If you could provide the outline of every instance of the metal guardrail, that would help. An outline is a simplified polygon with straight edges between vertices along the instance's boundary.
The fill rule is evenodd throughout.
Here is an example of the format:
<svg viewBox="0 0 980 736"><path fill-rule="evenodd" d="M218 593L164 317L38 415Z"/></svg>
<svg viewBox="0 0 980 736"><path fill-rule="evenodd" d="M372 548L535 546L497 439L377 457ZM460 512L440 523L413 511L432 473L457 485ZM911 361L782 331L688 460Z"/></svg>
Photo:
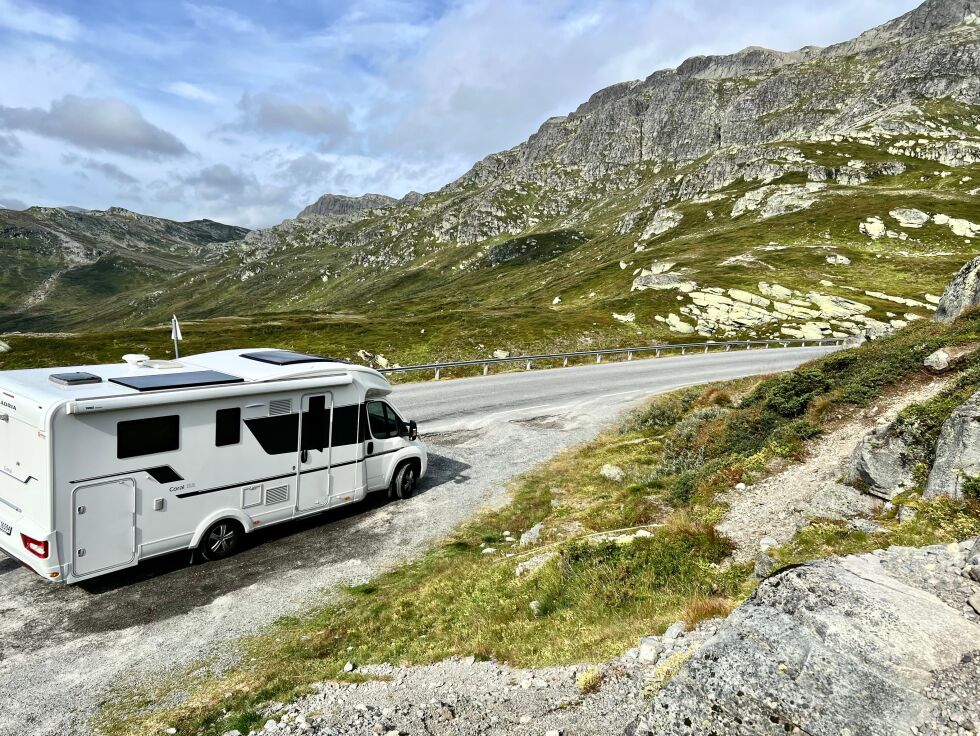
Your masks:
<svg viewBox="0 0 980 736"><path fill-rule="evenodd" d="M534 362L544 360L563 360L563 367L567 367L570 358L585 357L596 357L596 363L601 363L604 356L625 354L630 362L636 353L654 353L657 358L664 352L678 351L682 356L689 350L700 349L702 353L707 353L713 348L724 348L715 352L729 352L732 348L739 347L749 350L757 346L764 349L772 346L787 347L800 347L830 345L843 345L848 338L802 339L791 339L761 340L667 344L563 353L511 356L504 358L493 358L397 367L380 369L380 373L387 374L434 370L434 380L439 380L443 369L463 367L483 366L483 375L487 375L491 365L509 363L526 363L525 370L531 370Z"/></svg>

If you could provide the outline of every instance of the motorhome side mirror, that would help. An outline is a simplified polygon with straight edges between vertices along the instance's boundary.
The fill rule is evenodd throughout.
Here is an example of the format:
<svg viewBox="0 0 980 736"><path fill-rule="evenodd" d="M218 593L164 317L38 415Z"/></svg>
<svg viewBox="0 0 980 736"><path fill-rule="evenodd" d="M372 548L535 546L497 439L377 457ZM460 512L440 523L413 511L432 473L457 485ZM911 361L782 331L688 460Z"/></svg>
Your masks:
<svg viewBox="0 0 980 736"><path fill-rule="evenodd" d="M409 438L412 440L416 440L418 437L418 428L417 424L415 420L409 420Z"/></svg>

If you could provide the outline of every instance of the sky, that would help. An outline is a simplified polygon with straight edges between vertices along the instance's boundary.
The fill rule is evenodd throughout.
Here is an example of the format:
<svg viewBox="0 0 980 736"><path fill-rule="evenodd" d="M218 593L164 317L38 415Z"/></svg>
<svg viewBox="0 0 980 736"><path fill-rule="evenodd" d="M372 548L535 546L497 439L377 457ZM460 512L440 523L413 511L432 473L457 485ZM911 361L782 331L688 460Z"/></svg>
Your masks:
<svg viewBox="0 0 980 736"><path fill-rule="evenodd" d="M914 8L916 0L745 0L736 4L721 0L247 0L225 4L171 0L89 0L70 2L0 0L0 207L73 206L95 209L117 206L183 221L205 217L248 227L269 226L291 216L326 192L356 196L370 191L394 196L436 190L466 172L479 158L521 143L550 116L568 114L603 86L648 75L697 54L730 53L753 44L785 50L840 42Z"/></svg>

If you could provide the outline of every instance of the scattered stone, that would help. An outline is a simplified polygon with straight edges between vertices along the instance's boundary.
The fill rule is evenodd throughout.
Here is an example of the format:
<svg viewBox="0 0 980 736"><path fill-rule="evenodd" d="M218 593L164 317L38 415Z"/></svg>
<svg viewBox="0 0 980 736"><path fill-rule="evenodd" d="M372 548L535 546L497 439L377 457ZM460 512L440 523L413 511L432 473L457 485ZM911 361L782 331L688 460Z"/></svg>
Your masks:
<svg viewBox="0 0 980 736"><path fill-rule="evenodd" d="M875 216L869 218L860 224L859 228L860 232L875 240L879 239L885 235L887 229L883 221L879 217Z"/></svg>
<svg viewBox="0 0 980 736"><path fill-rule="evenodd" d="M657 211L640 236L641 241L648 240L666 232L678 226L683 218L682 214L669 208L664 208Z"/></svg>
<svg viewBox="0 0 980 736"><path fill-rule="evenodd" d="M766 553L761 553L756 557L754 571L754 576L758 579L762 580L768 577L775 571L778 566L777 561Z"/></svg>
<svg viewBox="0 0 980 736"><path fill-rule="evenodd" d="M344 666L343 670L345 673L349 673L353 671L355 669L355 665L352 662L348 661Z"/></svg>
<svg viewBox="0 0 980 736"><path fill-rule="evenodd" d="M972 596L968 599L968 603L973 610L978 614L980 614L980 592Z"/></svg>
<svg viewBox="0 0 980 736"><path fill-rule="evenodd" d="M515 577L521 577L527 575L531 575L545 565L550 560L555 557L555 553L547 553L538 555L518 564L515 569Z"/></svg>
<svg viewBox="0 0 980 736"><path fill-rule="evenodd" d="M764 552L772 548L777 547L779 543L776 539L767 536L762 538L759 543L760 550Z"/></svg>
<svg viewBox="0 0 980 736"><path fill-rule="evenodd" d="M562 300L560 296L556 296L553 300L552 304L555 305L561 304Z"/></svg>
<svg viewBox="0 0 980 736"><path fill-rule="evenodd" d="M525 546L536 543L540 537L543 527L543 523L539 522L523 533L520 538L519 543L521 546Z"/></svg>
<svg viewBox="0 0 980 736"><path fill-rule="evenodd" d="M685 623L681 621L679 621L670 626L665 632L662 637L663 641L671 641L676 639L682 635L687 631L687 627Z"/></svg>
<svg viewBox="0 0 980 736"><path fill-rule="evenodd" d="M486 555L494 554L497 551L496 548L491 547L487 547L482 550L481 554Z"/></svg>
<svg viewBox="0 0 980 736"><path fill-rule="evenodd" d="M837 254L826 257L826 262L831 265L846 266L851 265L851 260L845 256Z"/></svg>
<svg viewBox="0 0 980 736"><path fill-rule="evenodd" d="M960 362L966 357L973 354L980 347L980 343L974 343L969 345L948 347L941 348L928 356L923 362L924 366L936 373L942 373L948 370L952 366Z"/></svg>
<svg viewBox="0 0 980 736"><path fill-rule="evenodd" d="M640 661L650 664L655 664L658 660L664 650L663 645L658 637L653 636L640 639L639 644L639 657Z"/></svg>
<svg viewBox="0 0 980 736"><path fill-rule="evenodd" d="M930 221L930 215L920 210L912 208L898 208L889 212L889 216L898 221L899 226L906 228L920 228Z"/></svg>
<svg viewBox="0 0 980 736"><path fill-rule="evenodd" d="M634 312L629 312L625 314L619 314L614 312L612 315L614 319L620 322L625 323L632 323L636 321L636 316Z"/></svg>
<svg viewBox="0 0 980 736"><path fill-rule="evenodd" d="M970 579L976 582L980 582L980 565L973 565L968 567L966 571L966 576Z"/></svg>
<svg viewBox="0 0 980 736"><path fill-rule="evenodd" d="M600 476L612 482L621 482L626 479L626 474L624 470L618 466L611 464L604 464L599 472Z"/></svg>
<svg viewBox="0 0 980 736"><path fill-rule="evenodd" d="M11 348L6 342L2 341L0 341L0 353L10 352Z"/></svg>
<svg viewBox="0 0 980 736"><path fill-rule="evenodd" d="M542 611L542 605L540 601L535 600L530 602L529 606L534 616L540 616Z"/></svg>
<svg viewBox="0 0 980 736"><path fill-rule="evenodd" d="M888 528L875 523L871 520L860 518L856 518L848 521L848 528L868 534L881 534L892 533Z"/></svg>

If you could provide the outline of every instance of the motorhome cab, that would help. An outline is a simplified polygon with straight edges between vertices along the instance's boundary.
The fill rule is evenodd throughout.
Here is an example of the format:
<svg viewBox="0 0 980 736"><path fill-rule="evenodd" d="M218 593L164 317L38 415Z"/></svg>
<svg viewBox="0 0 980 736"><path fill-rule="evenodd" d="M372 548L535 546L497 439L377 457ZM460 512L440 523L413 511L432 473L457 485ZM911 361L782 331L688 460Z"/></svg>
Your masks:
<svg viewBox="0 0 980 736"><path fill-rule="evenodd" d="M410 495L426 469L427 457L413 421L408 423L386 399L393 389L383 375L367 367L280 350L232 350L192 356L178 361L152 361L143 356L126 356L128 364L0 372L0 549L50 580L72 583L138 564L140 560L181 549L198 549L210 560L232 553L245 532L362 500L368 492L385 489L401 498Z"/></svg>

